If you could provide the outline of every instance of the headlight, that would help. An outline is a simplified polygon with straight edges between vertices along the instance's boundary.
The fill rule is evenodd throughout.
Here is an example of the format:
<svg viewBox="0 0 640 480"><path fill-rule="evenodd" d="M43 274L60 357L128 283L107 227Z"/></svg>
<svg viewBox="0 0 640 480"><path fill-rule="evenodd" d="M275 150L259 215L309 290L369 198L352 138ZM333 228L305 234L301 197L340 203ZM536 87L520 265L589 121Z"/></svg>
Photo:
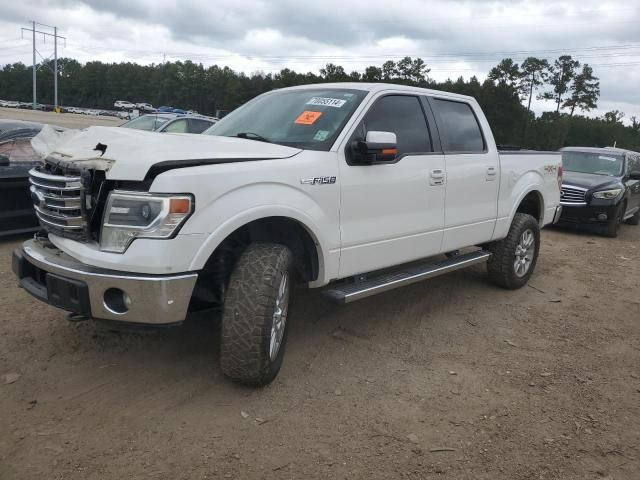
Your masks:
<svg viewBox="0 0 640 480"><path fill-rule="evenodd" d="M109 252L123 253L135 238L169 238L173 236L192 212L193 208L193 199L191 195L152 194L140 192L131 192L114 190L109 195L103 218L103 222L100 240L100 249Z"/></svg>
<svg viewBox="0 0 640 480"><path fill-rule="evenodd" d="M622 191L621 187L615 189L606 190L595 192L593 195L594 198L603 199L613 199L617 197Z"/></svg>

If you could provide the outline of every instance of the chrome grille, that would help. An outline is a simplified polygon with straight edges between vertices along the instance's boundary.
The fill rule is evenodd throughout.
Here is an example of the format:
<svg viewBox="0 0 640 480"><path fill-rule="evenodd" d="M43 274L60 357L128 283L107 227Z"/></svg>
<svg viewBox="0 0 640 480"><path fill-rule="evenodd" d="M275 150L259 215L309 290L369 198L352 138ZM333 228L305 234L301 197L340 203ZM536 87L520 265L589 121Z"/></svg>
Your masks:
<svg viewBox="0 0 640 480"><path fill-rule="evenodd" d="M30 190L36 214L42 226L52 233L81 240L88 240L88 221L83 206L84 188L81 176L63 175L56 175L42 171L42 166L37 166L29 171Z"/></svg>
<svg viewBox="0 0 640 480"><path fill-rule="evenodd" d="M561 203L564 204L576 205L581 204L583 205L586 204L585 198L586 190L582 188L566 185L562 185L561 192Z"/></svg>

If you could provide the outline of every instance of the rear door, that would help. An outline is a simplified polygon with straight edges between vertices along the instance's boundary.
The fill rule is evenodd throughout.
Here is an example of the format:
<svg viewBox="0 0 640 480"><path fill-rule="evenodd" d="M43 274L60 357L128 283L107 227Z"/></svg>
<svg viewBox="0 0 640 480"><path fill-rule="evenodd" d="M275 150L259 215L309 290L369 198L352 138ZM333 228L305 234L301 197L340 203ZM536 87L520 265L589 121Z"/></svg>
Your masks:
<svg viewBox="0 0 640 480"><path fill-rule="evenodd" d="M369 109L360 120L340 152L341 220L341 245L340 276L344 277L406 262L438 253L441 245L444 216L444 157L440 150L437 135L433 135L434 122L429 106L419 95L394 94L380 94L371 100ZM395 160L382 164L357 164L350 161L349 152L353 141L364 140L367 131L395 132L397 138L398 154Z"/></svg>
<svg viewBox="0 0 640 480"><path fill-rule="evenodd" d="M487 125L481 127L479 115L473 110L478 106L464 101L433 97L429 99L434 111L445 157L446 167L446 188L444 230L442 251L448 251L489 241L492 237L497 217L497 207L500 179L499 159L494 142L483 134L483 129L491 135Z"/></svg>

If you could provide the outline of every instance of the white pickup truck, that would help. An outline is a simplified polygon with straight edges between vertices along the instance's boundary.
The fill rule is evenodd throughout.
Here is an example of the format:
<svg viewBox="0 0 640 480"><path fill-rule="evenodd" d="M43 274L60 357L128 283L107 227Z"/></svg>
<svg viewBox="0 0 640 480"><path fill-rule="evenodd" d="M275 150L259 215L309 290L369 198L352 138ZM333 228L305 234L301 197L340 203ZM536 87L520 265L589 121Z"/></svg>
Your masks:
<svg viewBox="0 0 640 480"><path fill-rule="evenodd" d="M561 154L524 151L499 153L483 113L474 98L437 91L387 84L339 83L288 88L263 94L230 114L203 135L165 134L95 126L78 132L55 133L46 129L32 143L45 161L30 172L32 199L43 230L14 252L13 268L24 289L43 301L71 312L74 319L93 318L118 322L161 325L180 324L192 311L222 309L221 368L230 379L260 386L274 379L280 369L286 341L288 304L294 281L324 289L330 299L343 303L485 261L490 279L505 289L525 286L537 262L541 227L555 222L560 215Z"/></svg>

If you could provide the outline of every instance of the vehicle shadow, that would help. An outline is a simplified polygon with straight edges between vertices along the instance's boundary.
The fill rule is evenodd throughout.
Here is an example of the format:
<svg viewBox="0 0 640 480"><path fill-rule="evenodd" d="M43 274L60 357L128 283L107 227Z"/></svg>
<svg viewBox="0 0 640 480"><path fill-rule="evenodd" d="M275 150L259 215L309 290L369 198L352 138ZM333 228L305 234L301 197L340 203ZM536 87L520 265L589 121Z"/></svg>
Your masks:
<svg viewBox="0 0 640 480"><path fill-rule="evenodd" d="M274 384L301 379L319 357L321 362L330 361L332 354L341 355L340 351L350 343L362 347L380 349L388 342L386 332L392 322L398 335L418 328L426 321L431 322L430 315L447 314L457 301L454 286L463 284L466 292L494 290L493 286L485 281L482 267L475 267L439 278L422 282L343 306L336 305L325 299L320 290L301 288L295 289L290 310L287 350L283 370ZM224 378L219 363L220 324L221 312L205 312L191 315L182 325L170 328L124 328L107 323L91 320L58 327L54 334L60 336L54 343L66 345L67 352L80 357L72 362L90 365L92 371L105 365L113 365L119 376L126 376L129 382L142 382L156 389L173 382L201 385L243 395L255 389L237 385Z"/></svg>

